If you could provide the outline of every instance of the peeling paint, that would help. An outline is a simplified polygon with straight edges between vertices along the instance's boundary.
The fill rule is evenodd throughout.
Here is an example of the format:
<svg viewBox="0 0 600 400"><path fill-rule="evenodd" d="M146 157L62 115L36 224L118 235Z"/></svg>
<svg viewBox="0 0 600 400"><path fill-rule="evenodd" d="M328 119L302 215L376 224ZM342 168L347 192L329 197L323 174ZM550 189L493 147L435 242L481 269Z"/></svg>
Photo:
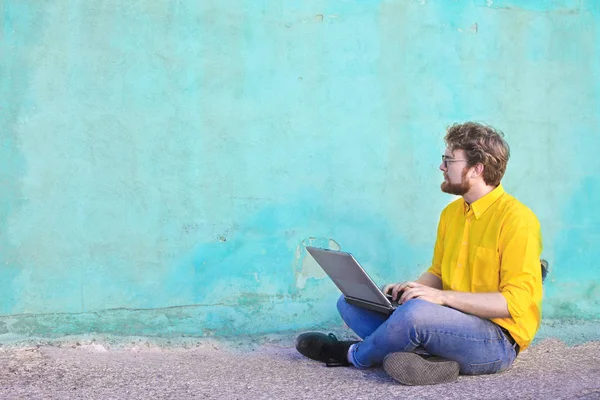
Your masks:
<svg viewBox="0 0 600 400"><path fill-rule="evenodd" d="M475 34L479 33L478 32L478 25L479 24L475 23L473 25L472 24L468 30L468 33ZM456 28L457 31L461 33L465 33L465 29L461 28Z"/></svg>
<svg viewBox="0 0 600 400"><path fill-rule="evenodd" d="M324 241L314 237L310 237L300 243L296 249L295 258L296 281L295 285L297 289L303 289L305 286L308 279L322 279L326 277L326 274L314 259L314 258L310 256L306 250L307 246L323 247L318 245Z"/></svg>
<svg viewBox="0 0 600 400"><path fill-rule="evenodd" d="M341 250L341 246L335 240L331 239L329 239L329 249L337 251L339 251Z"/></svg>
<svg viewBox="0 0 600 400"><path fill-rule="evenodd" d="M341 246L333 239L325 239L313 237L309 237L308 239L302 241L296 248L294 264L295 264L296 278L296 289L304 289L308 280L311 279L323 279L327 277L327 275L314 259L306 250L306 246L311 246L325 248L338 251L341 250Z"/></svg>

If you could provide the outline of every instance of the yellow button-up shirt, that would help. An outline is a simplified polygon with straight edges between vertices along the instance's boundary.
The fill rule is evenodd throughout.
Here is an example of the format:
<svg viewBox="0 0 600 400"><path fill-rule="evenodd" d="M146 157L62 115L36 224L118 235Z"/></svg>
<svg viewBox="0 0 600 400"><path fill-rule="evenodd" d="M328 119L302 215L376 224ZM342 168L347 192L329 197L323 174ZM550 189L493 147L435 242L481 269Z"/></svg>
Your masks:
<svg viewBox="0 0 600 400"><path fill-rule="evenodd" d="M505 191L501 185L491 192L469 205L461 198L451 203L443 210L440 218L432 265L428 271L442 280L444 290L478 293L499 292L505 297L511 318L493 318L492 321L509 331L522 350L528 347L539 328L541 320L542 286L540 259L542 244L540 225L533 212Z"/></svg>

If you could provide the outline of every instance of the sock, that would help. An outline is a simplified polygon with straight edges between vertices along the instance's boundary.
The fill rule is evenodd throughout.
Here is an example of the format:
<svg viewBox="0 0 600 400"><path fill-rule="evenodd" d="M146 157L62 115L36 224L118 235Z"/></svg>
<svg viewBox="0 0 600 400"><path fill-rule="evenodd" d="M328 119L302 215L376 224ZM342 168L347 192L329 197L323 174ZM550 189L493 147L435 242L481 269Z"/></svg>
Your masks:
<svg viewBox="0 0 600 400"><path fill-rule="evenodd" d="M347 361L352 365L353 365L351 353L356 345L356 343L350 346L347 353Z"/></svg>

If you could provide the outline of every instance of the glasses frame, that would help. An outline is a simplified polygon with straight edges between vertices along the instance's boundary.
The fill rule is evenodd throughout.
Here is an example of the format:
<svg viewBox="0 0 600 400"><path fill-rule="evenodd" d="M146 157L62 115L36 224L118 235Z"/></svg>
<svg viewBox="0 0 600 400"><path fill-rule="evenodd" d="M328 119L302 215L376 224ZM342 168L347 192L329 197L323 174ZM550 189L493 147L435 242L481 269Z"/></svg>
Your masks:
<svg viewBox="0 0 600 400"><path fill-rule="evenodd" d="M448 169L448 163L464 161L467 162L469 161L465 159L456 159L449 157L445 155L442 155L441 158L445 169Z"/></svg>

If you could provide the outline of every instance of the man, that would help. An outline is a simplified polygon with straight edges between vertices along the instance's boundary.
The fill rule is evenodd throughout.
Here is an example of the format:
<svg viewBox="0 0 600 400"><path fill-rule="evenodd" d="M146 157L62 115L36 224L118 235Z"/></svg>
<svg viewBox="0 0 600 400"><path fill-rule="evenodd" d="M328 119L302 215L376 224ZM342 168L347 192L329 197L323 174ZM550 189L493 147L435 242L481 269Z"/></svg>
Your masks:
<svg viewBox="0 0 600 400"><path fill-rule="evenodd" d="M353 365L360 369L382 364L391 377L406 385L433 384L454 381L460 373L473 375L498 373L510 367L518 353L529 346L539 327L541 319L542 277L540 267L541 235L539 222L532 211L504 191L500 182L505 172L510 152L502 133L489 126L469 122L450 126L444 139L447 147L439 168L444 175L441 191L461 196L441 212L431 267L415 281L386 285L384 292L391 293L400 305L390 316L349 304L341 296L337 305L343 320L363 341L338 341L333 334L305 333L297 338L296 349L309 358L337 365Z"/></svg>

